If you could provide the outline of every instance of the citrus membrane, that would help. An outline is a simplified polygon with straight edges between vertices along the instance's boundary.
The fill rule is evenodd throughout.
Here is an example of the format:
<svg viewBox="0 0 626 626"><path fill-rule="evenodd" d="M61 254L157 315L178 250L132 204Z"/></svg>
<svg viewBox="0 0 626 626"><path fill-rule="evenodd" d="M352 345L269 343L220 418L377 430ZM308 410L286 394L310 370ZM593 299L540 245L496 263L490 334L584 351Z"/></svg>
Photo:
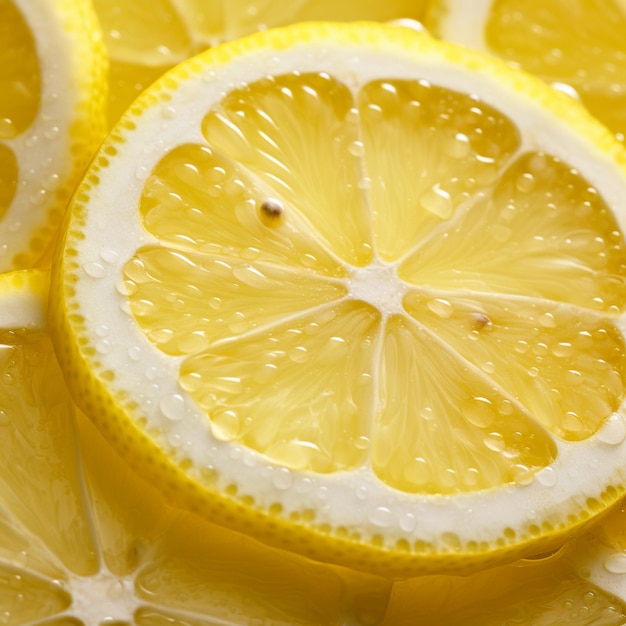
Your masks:
<svg viewBox="0 0 626 626"><path fill-rule="evenodd" d="M626 254L623 235L626 155L611 134L571 99L505 64L405 28L378 25L318 23L270 31L215 48L175 68L135 103L106 140L74 199L53 274L50 329L74 399L130 463L178 504L269 542L320 559L394 575L446 571L463 572L554 548L620 499L624 491L624 309Z"/></svg>
<svg viewBox="0 0 626 626"><path fill-rule="evenodd" d="M55 0L47 2L31 2L27 0L1 0L0 5L0 38L2 42L0 70L0 249L0 272L49 262L45 256L52 245L67 202L104 132L105 77L104 72L106 61L96 17L89 3L72 0Z"/></svg>
<svg viewBox="0 0 626 626"><path fill-rule="evenodd" d="M110 60L108 117L111 124L115 123L140 92L171 67L202 50L219 43L271 27L312 20L376 20L419 19L424 14L426 0L392 0L382 3L377 0L365 0L337 2L333 0L199 0L134 0L128 3L117 0L93 0L102 27Z"/></svg>
<svg viewBox="0 0 626 626"><path fill-rule="evenodd" d="M50 274L42 269L0 274L0 586L0 614L4 623L14 625L42 622L58 624L156 624L165 622L230 625L259 622L289 625L373 624L383 617L391 587L390 581L313 563L290 553L284 553L170 507L158 490L134 474L84 415L74 407L45 329L45 311Z"/></svg>
<svg viewBox="0 0 626 626"><path fill-rule="evenodd" d="M431 32L446 39L497 55L539 76L556 87L579 99L623 141L626 130L626 117L624 113L626 86L623 76L626 66L626 45L620 34L626 25L626 4L621 0L599 0L588 2L583 0L551 2L548 11L545 4L537 0L526 2L521 6L513 0L481 0L470 5L462 0L436 0L429 5L429 14L425 20Z"/></svg>

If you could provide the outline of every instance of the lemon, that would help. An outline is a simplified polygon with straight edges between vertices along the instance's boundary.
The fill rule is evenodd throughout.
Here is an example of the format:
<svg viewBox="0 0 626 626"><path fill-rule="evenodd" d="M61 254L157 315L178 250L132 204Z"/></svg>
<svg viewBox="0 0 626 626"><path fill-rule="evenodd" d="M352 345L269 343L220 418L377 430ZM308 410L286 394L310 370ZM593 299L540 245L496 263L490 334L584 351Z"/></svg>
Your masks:
<svg viewBox="0 0 626 626"><path fill-rule="evenodd" d="M429 14L426 21L430 30L441 37L497 55L541 77L548 82L578 98L623 141L626 133L626 82L624 78L626 69L626 44L621 34L626 26L626 4L621 0L568 1L556 0L547 4L538 0L527 1L522 4L513 0L483 0L471 4L462 0L436 0L429 5Z"/></svg>
<svg viewBox="0 0 626 626"><path fill-rule="evenodd" d="M108 106L109 122L114 123L143 89L172 66L210 46L260 30L295 22L314 20L377 20L418 19L423 16L426 0L357 0L344 1L326 0L134 0L127 2L116 0L94 0L94 5L101 23L110 59L110 90Z"/></svg>
<svg viewBox="0 0 626 626"><path fill-rule="evenodd" d="M382 622L383 626L411 626L416 623L431 623L440 626L512 626L522 624L537 626L551 626L569 623L579 626L620 626L626 621L626 607L623 590L623 577L610 573L601 565L602 570L613 579L611 584L601 578L590 565L598 563L598 541L593 533L588 533L555 553L535 559L524 559L509 565L481 571L466 577L438 576L417 577L395 583L387 611ZM617 587L618 580L622 588Z"/></svg>
<svg viewBox="0 0 626 626"><path fill-rule="evenodd" d="M0 242L0 272L48 262L42 259L53 244L55 234L70 196L104 132L105 78L105 55L95 14L89 3L75 0L56 0L44 2L32 2L28 0L1 0L0 5L0 37L1 45L0 82Z"/></svg>
<svg viewBox="0 0 626 626"><path fill-rule="evenodd" d="M65 237L54 265L51 293L51 334L74 399L124 457L171 500L217 522L312 558L393 576L432 572L463 572L553 549L619 500L625 491L624 334L626 251L623 234L626 154L611 134L572 99L501 62L437 40L411 29L379 25L316 23L268 31L211 49L168 73L137 101L104 143L72 202Z"/></svg>
<svg viewBox="0 0 626 626"><path fill-rule="evenodd" d="M170 507L155 488L136 476L103 439L92 424L72 403L45 329L45 310L49 277L44 270L27 270L0 275L0 621L13 625L41 622L60 624L125 624L192 623L229 625L251 623L316 626L336 623L369 624L380 621L392 587L389 581L316 564L297 556L271 549Z"/></svg>

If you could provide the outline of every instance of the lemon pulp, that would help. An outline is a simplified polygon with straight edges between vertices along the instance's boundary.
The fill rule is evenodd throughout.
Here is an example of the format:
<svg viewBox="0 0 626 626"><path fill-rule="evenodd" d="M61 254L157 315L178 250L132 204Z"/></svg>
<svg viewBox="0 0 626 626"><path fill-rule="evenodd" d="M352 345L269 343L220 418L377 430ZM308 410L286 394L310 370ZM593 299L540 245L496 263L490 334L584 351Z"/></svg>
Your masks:
<svg viewBox="0 0 626 626"><path fill-rule="evenodd" d="M626 10L622 0L578 0L571 2L560 0L550 3L549 7L537 0L526 2L521 6L513 0L487 0L470 6L453 0L434 1L429 7L428 27L442 37L488 51L512 62L581 100L585 105L623 141L626 128L626 119L624 115L626 47L620 34L626 25Z"/></svg>
<svg viewBox="0 0 626 626"><path fill-rule="evenodd" d="M137 322L159 349L182 359L179 382L204 411L218 440L238 442L289 468L323 473L356 470L370 459L377 476L396 489L417 493L447 493L478 490L513 482L528 482L559 453L550 434L572 441L590 437L622 402L625 371L623 338L612 322L624 305L623 275L626 257L618 226L594 188L563 161L537 151L514 157L521 144L516 127L507 117L473 97L418 81L378 81L367 84L354 99L346 85L326 74L294 74L263 80L230 93L203 121L203 132L211 147L186 144L167 153L146 182L139 210L145 227L160 244L143 248L125 265L126 289ZM176 419L177 402L163 409ZM302 225L307 225L315 235L304 238Z"/></svg>

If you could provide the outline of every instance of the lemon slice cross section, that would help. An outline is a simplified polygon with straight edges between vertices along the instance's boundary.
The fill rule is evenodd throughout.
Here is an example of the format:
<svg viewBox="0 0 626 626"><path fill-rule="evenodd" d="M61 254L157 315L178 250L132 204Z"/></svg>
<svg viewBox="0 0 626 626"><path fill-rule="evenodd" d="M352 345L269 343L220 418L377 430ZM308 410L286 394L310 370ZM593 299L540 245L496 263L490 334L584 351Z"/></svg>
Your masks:
<svg viewBox="0 0 626 626"><path fill-rule="evenodd" d="M89 3L72 0L55 0L48 2L32 2L21 0L1 0L0 10L0 186L0 272L51 262L49 256L67 202L104 132L105 72L106 59L95 14Z"/></svg>
<svg viewBox="0 0 626 626"><path fill-rule="evenodd" d="M271 31L215 48L173 70L144 95L114 129L77 192L53 275L51 325L57 352L76 401L132 464L179 504L268 541L316 558L397 575L428 571L463 571L553 547L617 501L624 492L624 334L626 251L623 234L626 156L609 132L569 98L504 64L407 29L370 24L309 24Z"/></svg>
<svg viewBox="0 0 626 626"><path fill-rule="evenodd" d="M591 2L580 0L573 2L559 1L550 3L549 11L540 1L525 2L523 6L511 0L483 0L470 4L457 0L437 0L430 4L425 22L432 33L445 39L497 55L534 74L579 99L624 142L626 128L626 118L624 114L625 91L624 72L626 68L626 45L620 35L626 25L626 4L621 0L603 0Z"/></svg>

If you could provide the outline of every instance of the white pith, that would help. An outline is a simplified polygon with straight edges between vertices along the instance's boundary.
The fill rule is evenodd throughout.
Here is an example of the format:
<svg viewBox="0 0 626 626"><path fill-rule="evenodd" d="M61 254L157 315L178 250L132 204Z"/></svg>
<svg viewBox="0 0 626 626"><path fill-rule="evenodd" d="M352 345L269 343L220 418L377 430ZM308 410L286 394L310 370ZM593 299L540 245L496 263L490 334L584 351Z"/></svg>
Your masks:
<svg viewBox="0 0 626 626"><path fill-rule="evenodd" d="M80 61L68 35L62 14L55 2L34 2L27 0L13 0L33 33L39 62L41 83L40 108L31 126L15 137L0 140L12 150L17 159L19 170L18 183L13 201L0 223L0 270L11 270L13 257L28 248L34 229L45 225L49 208L57 202L56 195L57 189L67 182L67 177L73 171L75 157L71 155L69 129L72 123L80 97L76 78Z"/></svg>
<svg viewBox="0 0 626 626"><path fill-rule="evenodd" d="M555 462L529 485L508 486L489 492L444 497L406 494L383 485L367 465L352 473L325 475L289 471L244 446L214 439L206 416L177 383L182 358L165 356L146 338L129 311L127 300L119 290L123 266L140 246L158 243L142 227L137 209L146 176L168 150L185 143L207 143L201 132L201 119L230 90L270 73L329 72L356 92L365 83L382 77L421 79L459 91L473 93L513 119L526 142L520 150L544 150L579 169L615 211L621 228L626 231L621 203L626 195L626 183L617 165L575 136L559 121L485 75L467 72L435 55L424 55L419 63L399 50L384 52L356 47L348 54L346 47L329 45L308 49L304 46L284 51L258 51L180 83L167 104L167 116L158 104L142 113L132 139L117 146L118 156L99 173L100 183L91 193L82 242L76 242L80 272L75 301L80 303L88 337L94 338L102 369L117 373L114 381L106 384L115 392L129 391L132 398L140 398L148 432L161 432L158 442L172 458L192 459L190 475L200 481L203 468L217 469L219 490L236 483L240 495L253 495L256 507L267 509L272 503L280 503L285 514L315 508L315 523L360 530L363 536L381 535L390 547L399 539L422 539L446 550L446 538L457 537L460 542L491 541L509 527L521 533L530 525L545 520L557 525L565 513L587 510L586 498L599 498L608 485L622 485L626 479L623 459L626 452L625 414L621 408L594 437L578 443L557 442L558 456ZM363 276L393 273L389 268L379 265L360 271L348 288L354 297L366 298ZM160 407L174 398L179 408L175 421L166 417ZM384 281L377 281L369 301L376 305L384 296ZM389 311L398 311L395 300ZM176 448L167 442L180 441Z"/></svg>

